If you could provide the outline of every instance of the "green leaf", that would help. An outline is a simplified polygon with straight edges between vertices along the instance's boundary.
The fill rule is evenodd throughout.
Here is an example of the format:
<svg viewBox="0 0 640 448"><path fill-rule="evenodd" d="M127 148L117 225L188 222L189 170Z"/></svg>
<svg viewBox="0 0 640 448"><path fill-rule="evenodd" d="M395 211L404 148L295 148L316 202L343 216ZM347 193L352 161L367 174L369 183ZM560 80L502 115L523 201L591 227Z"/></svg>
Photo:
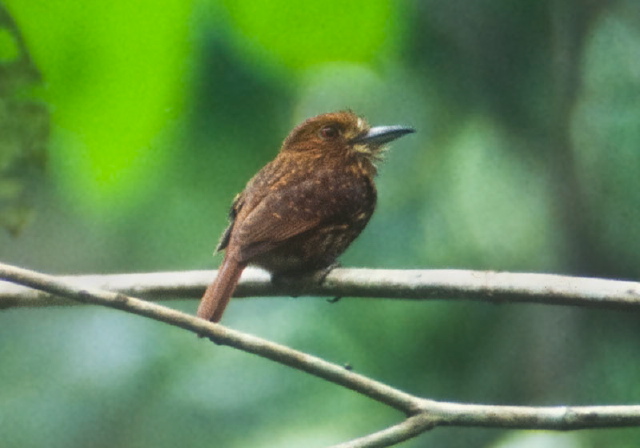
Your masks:
<svg viewBox="0 0 640 448"><path fill-rule="evenodd" d="M252 56L280 64L292 69L304 69L316 64L333 61L342 61L368 63L380 57L390 38L394 36L395 20L395 9L391 1L354 1L326 0L322 2L292 2L284 0L258 0L249 2L225 1L234 30L241 38L243 50L248 51Z"/></svg>
<svg viewBox="0 0 640 448"><path fill-rule="evenodd" d="M52 172L74 204L97 211L113 212L123 207L134 205L158 183L166 158L164 147L158 143L161 137L169 133L176 116L181 112L185 93L184 75L188 46L190 3L179 0L169 0L159 4L150 0L105 2L99 1L68 2L61 0L42 2L23 2L15 0L9 3L22 27L34 57L44 76L47 88L43 94L54 110L54 120L57 130L51 156Z"/></svg>

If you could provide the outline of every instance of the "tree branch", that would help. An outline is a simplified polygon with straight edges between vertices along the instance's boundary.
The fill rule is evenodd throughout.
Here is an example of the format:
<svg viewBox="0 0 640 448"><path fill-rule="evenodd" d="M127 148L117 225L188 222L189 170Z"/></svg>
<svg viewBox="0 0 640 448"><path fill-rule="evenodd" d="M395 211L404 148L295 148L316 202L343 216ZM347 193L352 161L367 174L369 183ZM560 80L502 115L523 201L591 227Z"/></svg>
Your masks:
<svg viewBox="0 0 640 448"><path fill-rule="evenodd" d="M388 447L406 441L419 435L424 432L433 428L435 424L432 418L424 412L410 417L398 424L378 432L344 443L336 445L329 448L377 448Z"/></svg>
<svg viewBox="0 0 640 448"><path fill-rule="evenodd" d="M0 263L0 279L68 298L75 301L100 305L125 311L179 327L208 338L220 345L226 345L267 358L282 364L307 372L348 388L401 411L405 413L415 413L421 406L422 400L381 383L347 370L343 367L321 359L257 337L230 329L164 306L148 302L119 293L78 286L54 277Z"/></svg>
<svg viewBox="0 0 640 448"><path fill-rule="evenodd" d="M640 283L636 282L574 277L556 275L460 270L397 270L340 268L331 271L322 284L315 283L310 279L301 279L284 283L272 284L268 273L255 269L245 270L236 292L235 297L291 295L308 295L330 297L366 297L423 300L446 299L458 299L505 303L525 302L616 309L640 308ZM215 271L186 271L137 274L70 276L59 277L62 281L81 286L110 290L156 300L200 298L203 291L215 276ZM53 295L13 285L0 283L0 308L64 305L73 304L73 300L63 300Z"/></svg>
<svg viewBox="0 0 640 448"><path fill-rule="evenodd" d="M0 278L12 282L84 303L90 303L118 309L179 327L210 339L215 342L233 347L297 369L350 389L403 412L408 418L401 423L373 434L336 446L342 448L386 447L414 437L436 426L468 426L531 429L545 429L564 430L605 427L640 426L640 405L616 406L540 407L478 405L435 401L414 396L318 358L266 340L230 329L169 308L117 293L79 286L57 278L0 263ZM626 282L609 282L602 280L578 279L580 283L584 281L611 287L610 283L630 283ZM355 270L355 274L370 272L366 270ZM558 294L558 290L552 289L552 294ZM347 270L347 274L354 274L353 270ZM511 276L523 276L523 274L511 274ZM328 283L340 280L335 278ZM577 292L571 291L575 298Z"/></svg>

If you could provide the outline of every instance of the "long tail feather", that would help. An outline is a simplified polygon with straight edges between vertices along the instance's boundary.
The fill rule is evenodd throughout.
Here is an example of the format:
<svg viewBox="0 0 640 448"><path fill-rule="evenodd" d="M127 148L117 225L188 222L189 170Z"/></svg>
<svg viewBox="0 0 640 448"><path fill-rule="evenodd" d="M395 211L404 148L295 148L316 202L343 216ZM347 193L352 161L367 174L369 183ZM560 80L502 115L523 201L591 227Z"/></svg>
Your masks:
<svg viewBox="0 0 640 448"><path fill-rule="evenodd" d="M204 293L197 311L197 316L213 322L219 322L225 310L234 291L246 264L240 263L231 257L227 255L224 260L219 270L216 278Z"/></svg>

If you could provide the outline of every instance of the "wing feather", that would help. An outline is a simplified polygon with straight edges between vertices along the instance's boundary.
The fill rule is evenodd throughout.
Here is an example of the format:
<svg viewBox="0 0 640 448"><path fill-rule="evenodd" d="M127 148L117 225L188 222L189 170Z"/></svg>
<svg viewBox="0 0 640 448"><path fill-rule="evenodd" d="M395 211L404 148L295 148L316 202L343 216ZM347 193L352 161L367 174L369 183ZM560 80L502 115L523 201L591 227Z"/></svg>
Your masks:
<svg viewBox="0 0 640 448"><path fill-rule="evenodd" d="M335 170L320 172L316 172L311 176L296 176L280 184L277 189L270 189L268 194L261 195L255 203L246 203L240 210L234 227L230 232L230 239L237 248L240 261L245 262L256 256L273 249L289 239L320 226L347 223L351 222L353 216L358 214L367 202L366 198L372 197L375 202L375 192L372 185L365 179L355 183L353 175L340 176Z"/></svg>

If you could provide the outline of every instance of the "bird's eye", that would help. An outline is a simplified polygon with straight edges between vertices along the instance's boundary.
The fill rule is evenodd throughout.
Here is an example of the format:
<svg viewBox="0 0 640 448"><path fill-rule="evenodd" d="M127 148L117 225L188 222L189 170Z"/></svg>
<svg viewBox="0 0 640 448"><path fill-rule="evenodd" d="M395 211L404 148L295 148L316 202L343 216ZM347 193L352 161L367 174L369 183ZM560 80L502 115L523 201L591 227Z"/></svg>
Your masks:
<svg viewBox="0 0 640 448"><path fill-rule="evenodd" d="M336 138L340 135L340 131L338 127L334 125L329 125L320 129L319 133L320 137L324 139L325 140L331 140Z"/></svg>

